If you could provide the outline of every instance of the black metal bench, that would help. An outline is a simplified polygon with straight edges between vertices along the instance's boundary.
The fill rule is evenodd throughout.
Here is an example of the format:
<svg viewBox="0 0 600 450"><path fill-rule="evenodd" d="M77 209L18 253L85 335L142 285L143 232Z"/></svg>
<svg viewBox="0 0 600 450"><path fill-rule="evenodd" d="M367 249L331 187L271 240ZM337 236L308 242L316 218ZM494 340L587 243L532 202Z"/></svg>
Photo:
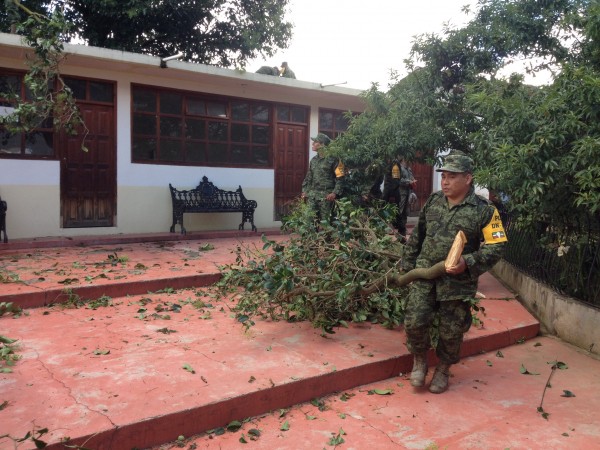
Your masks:
<svg viewBox="0 0 600 450"><path fill-rule="evenodd" d="M179 190L169 184L171 194L173 210L173 222L170 228L170 232L174 232L176 223L180 225L182 234L186 234L186 230L183 225L183 217L184 213L205 213L238 212L242 212L242 221L239 226L239 230L243 230L246 222L250 222L253 231L257 231L254 222L254 212L258 203L254 200L247 200L243 193L240 185L236 191L226 191L216 187L205 175L202 180L196 188L191 190Z"/></svg>
<svg viewBox="0 0 600 450"><path fill-rule="evenodd" d="M4 237L3 242L6 243L8 242L6 230L6 220L7 202L2 200L0 196L0 237L2 233L4 233Z"/></svg>

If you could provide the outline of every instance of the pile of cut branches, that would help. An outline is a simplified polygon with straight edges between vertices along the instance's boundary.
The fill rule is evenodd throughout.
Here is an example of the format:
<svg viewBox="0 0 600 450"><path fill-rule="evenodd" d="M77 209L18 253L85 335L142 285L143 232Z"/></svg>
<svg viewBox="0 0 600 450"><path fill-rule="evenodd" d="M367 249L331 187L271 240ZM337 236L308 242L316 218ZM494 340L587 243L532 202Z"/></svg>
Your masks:
<svg viewBox="0 0 600 450"><path fill-rule="evenodd" d="M290 234L285 241L271 240L263 236L263 248L238 247L236 263L222 267L223 277L218 286L222 293L235 296L236 303L235 310L238 320L247 327L253 326L255 317L292 321L308 321L326 333L333 333L333 328L347 325L348 321L359 322L370 321L391 328L403 322L403 301L406 297L405 287L398 286L399 264L403 247L389 226L396 211L395 206L383 203L360 208L347 200L337 201L335 221L316 224L312 211L303 203L298 203L283 223L282 229Z"/></svg>

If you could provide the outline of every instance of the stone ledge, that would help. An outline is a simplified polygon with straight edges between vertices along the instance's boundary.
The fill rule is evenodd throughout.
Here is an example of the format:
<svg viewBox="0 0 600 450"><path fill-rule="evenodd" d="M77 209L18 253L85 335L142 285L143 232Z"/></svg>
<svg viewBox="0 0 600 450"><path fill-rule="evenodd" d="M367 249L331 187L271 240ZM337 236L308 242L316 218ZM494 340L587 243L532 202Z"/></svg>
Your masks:
<svg viewBox="0 0 600 450"><path fill-rule="evenodd" d="M501 281L519 295L518 299L540 322L542 332L557 336L561 339L580 348L596 355L600 355L600 315L600 310L585 304L573 298L560 294L549 287L524 274L509 264L502 260L493 268L492 273Z"/></svg>

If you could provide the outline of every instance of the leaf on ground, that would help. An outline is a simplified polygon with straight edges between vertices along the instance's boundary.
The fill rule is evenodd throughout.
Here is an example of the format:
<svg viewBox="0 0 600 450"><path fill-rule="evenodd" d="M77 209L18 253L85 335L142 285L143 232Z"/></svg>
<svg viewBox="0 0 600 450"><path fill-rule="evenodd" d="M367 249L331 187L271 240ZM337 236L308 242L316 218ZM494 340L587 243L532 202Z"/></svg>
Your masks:
<svg viewBox="0 0 600 450"><path fill-rule="evenodd" d="M167 327L163 327L165 328L157 329L156 331L161 333L166 334L176 333L178 331L170 329L167 328Z"/></svg>
<svg viewBox="0 0 600 450"><path fill-rule="evenodd" d="M257 440L261 435L261 433L259 429L253 428L249 430L248 429L248 434L251 440Z"/></svg>
<svg viewBox="0 0 600 450"><path fill-rule="evenodd" d="M308 415L309 414L305 415L305 418L308 420L314 420L318 418L316 416Z"/></svg>
<svg viewBox="0 0 600 450"><path fill-rule="evenodd" d="M567 398L571 397L575 397L575 395L572 391L568 390L563 390L563 395L562 393L561 397L567 397Z"/></svg>
<svg viewBox="0 0 600 450"><path fill-rule="evenodd" d="M197 373L195 371L190 364L186 363L181 367L185 370L193 374Z"/></svg>
<svg viewBox="0 0 600 450"><path fill-rule="evenodd" d="M543 345L539 342L536 342L534 345L534 347L538 347Z"/></svg>
<svg viewBox="0 0 600 450"><path fill-rule="evenodd" d="M539 373L530 372L526 369L524 365L522 364L520 368L520 373L526 375L539 375Z"/></svg>
<svg viewBox="0 0 600 450"><path fill-rule="evenodd" d="M559 361L553 361L547 363L552 365L552 369L557 369L564 370L568 369L568 365L566 363Z"/></svg>
<svg viewBox="0 0 600 450"><path fill-rule="evenodd" d="M492 367L493 365L491 361L490 360L486 360L486 362L487 366Z"/></svg>
<svg viewBox="0 0 600 450"><path fill-rule="evenodd" d="M544 419L548 420L548 418L550 414L544 411L544 410L540 405L537 409L537 411L541 414Z"/></svg>
<svg viewBox="0 0 600 450"><path fill-rule="evenodd" d="M231 432L234 432L240 429L242 425L243 424L239 421L232 421L226 426L227 430Z"/></svg>
<svg viewBox="0 0 600 450"><path fill-rule="evenodd" d="M354 396L356 395L352 393L344 393L340 396L340 400L343 401L347 401Z"/></svg>
<svg viewBox="0 0 600 450"><path fill-rule="evenodd" d="M496 353L496 357L501 358L505 357L504 356L503 354L499 349Z"/></svg>
<svg viewBox="0 0 600 450"><path fill-rule="evenodd" d="M374 390L369 390L368 393L370 395L376 394L379 395L391 395L393 394L393 390L389 389L372 389Z"/></svg>
<svg viewBox="0 0 600 450"><path fill-rule="evenodd" d="M288 431L290 428L289 422L287 421L286 421L281 425L280 430L281 431Z"/></svg>
<svg viewBox="0 0 600 450"><path fill-rule="evenodd" d="M104 349L98 349L94 350L93 354L98 355L106 355L110 354L110 350Z"/></svg>

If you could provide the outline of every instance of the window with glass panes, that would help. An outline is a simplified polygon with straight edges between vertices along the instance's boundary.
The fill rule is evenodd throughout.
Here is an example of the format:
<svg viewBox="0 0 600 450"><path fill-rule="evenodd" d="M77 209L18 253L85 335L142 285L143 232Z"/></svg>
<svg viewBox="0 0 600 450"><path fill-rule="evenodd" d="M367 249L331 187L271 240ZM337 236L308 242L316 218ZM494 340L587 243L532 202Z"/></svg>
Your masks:
<svg viewBox="0 0 600 450"><path fill-rule="evenodd" d="M222 97L216 97L181 91L167 90L144 86L132 86L132 158L134 162L170 163L192 165L249 167L271 167L272 105L268 103Z"/></svg>
<svg viewBox="0 0 600 450"><path fill-rule="evenodd" d="M321 109L319 111L319 132L328 135L332 140L347 130L350 121L346 118L347 111L334 110L330 109Z"/></svg>
<svg viewBox="0 0 600 450"><path fill-rule="evenodd" d="M12 133L0 124L0 157L11 158L52 159L56 158L54 147L53 118L40 118L38 126L28 133ZM16 101L27 101L31 97L23 81L24 73L8 71L0 68L0 116L6 116L14 112Z"/></svg>

